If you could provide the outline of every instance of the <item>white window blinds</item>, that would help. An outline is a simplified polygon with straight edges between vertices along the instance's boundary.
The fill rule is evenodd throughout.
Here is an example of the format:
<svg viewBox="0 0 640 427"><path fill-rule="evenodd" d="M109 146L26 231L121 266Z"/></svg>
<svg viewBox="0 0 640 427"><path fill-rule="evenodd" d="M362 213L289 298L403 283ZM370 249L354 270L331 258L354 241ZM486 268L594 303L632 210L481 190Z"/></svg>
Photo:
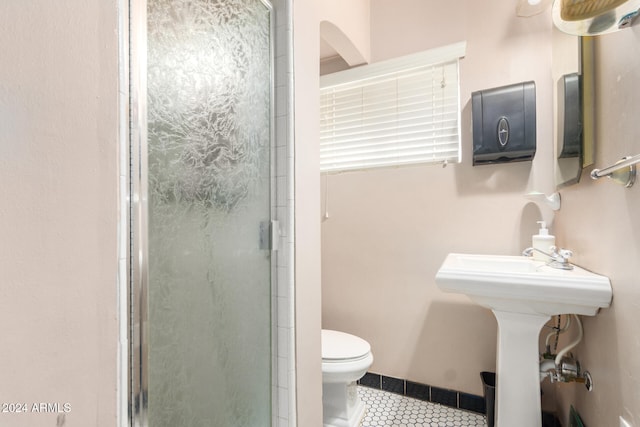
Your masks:
<svg viewBox="0 0 640 427"><path fill-rule="evenodd" d="M364 66L321 77L321 104L320 169L325 172L351 170L421 163L460 162L460 115L458 59L464 55L465 43L453 45L387 61Z"/></svg>

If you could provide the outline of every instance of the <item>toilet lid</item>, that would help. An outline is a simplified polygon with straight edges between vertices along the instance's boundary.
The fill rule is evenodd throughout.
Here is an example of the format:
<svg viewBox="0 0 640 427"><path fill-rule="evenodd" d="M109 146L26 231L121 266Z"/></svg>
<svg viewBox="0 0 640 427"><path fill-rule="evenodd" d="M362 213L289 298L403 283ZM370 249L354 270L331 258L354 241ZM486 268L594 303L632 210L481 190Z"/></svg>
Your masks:
<svg viewBox="0 0 640 427"><path fill-rule="evenodd" d="M370 352L371 348L369 343L363 339L347 333L331 330L326 330L322 329L322 358L327 359L338 360L359 358L366 355Z"/></svg>

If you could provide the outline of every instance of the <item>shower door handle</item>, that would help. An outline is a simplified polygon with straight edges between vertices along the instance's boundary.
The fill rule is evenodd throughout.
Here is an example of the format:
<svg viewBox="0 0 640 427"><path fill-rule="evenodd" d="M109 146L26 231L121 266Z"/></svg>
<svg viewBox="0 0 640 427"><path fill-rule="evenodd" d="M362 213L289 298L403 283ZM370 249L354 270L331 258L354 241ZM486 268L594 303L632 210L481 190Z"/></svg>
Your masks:
<svg viewBox="0 0 640 427"><path fill-rule="evenodd" d="M276 220L271 220L269 221L261 221L260 226L259 245L260 249L265 250L277 251L279 242L280 232L279 222Z"/></svg>

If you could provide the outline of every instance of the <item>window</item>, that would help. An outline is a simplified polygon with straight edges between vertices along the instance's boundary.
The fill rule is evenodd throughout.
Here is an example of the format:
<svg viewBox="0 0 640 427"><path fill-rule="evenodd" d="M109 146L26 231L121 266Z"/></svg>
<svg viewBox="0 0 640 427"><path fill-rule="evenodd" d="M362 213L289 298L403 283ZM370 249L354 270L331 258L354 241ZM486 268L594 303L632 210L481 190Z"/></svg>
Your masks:
<svg viewBox="0 0 640 427"><path fill-rule="evenodd" d="M355 68L321 77L321 104L320 167L322 172L330 172L424 163L460 162L460 114L458 61L465 54L466 42L456 44L395 59Z"/></svg>

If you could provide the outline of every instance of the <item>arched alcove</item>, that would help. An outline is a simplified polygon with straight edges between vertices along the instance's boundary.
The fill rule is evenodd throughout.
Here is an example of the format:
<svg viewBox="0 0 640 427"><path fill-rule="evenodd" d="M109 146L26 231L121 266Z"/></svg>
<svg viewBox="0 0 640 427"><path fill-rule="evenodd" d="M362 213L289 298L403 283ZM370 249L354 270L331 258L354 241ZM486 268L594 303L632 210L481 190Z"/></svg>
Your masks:
<svg viewBox="0 0 640 427"><path fill-rule="evenodd" d="M337 26L331 22L323 20L320 24L321 48L321 55L320 59L327 67L336 71L367 63L368 61L360 50L344 32Z"/></svg>

